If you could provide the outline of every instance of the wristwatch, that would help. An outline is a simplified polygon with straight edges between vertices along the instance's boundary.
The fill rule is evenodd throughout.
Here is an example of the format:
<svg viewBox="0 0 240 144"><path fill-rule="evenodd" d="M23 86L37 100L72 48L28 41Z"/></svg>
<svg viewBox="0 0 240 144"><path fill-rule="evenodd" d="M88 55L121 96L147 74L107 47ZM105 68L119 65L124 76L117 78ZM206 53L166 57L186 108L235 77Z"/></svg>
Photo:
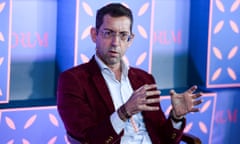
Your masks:
<svg viewBox="0 0 240 144"><path fill-rule="evenodd" d="M177 123L183 121L184 120L184 116L182 116L178 118L177 119L172 109L170 113L170 118L175 122Z"/></svg>

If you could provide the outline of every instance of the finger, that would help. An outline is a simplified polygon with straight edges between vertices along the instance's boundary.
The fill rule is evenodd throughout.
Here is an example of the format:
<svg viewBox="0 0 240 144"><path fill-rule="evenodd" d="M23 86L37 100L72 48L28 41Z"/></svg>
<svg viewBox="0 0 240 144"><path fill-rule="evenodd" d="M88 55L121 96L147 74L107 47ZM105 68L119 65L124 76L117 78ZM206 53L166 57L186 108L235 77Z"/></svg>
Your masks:
<svg viewBox="0 0 240 144"><path fill-rule="evenodd" d="M172 96L177 93L175 91L175 90L171 89L170 91L170 95Z"/></svg>
<svg viewBox="0 0 240 144"><path fill-rule="evenodd" d="M151 104L156 103L160 103L160 97L156 98L150 98L145 100L145 104Z"/></svg>
<svg viewBox="0 0 240 144"><path fill-rule="evenodd" d="M155 111L159 110L159 106L150 106L146 105L142 105L138 107L141 109L139 110L144 111Z"/></svg>
<svg viewBox="0 0 240 144"><path fill-rule="evenodd" d="M151 91L147 91L146 94L146 98L150 96L156 95L160 95L161 93L161 91L159 90L155 90Z"/></svg>
<svg viewBox="0 0 240 144"><path fill-rule="evenodd" d="M157 88L157 84L148 84L144 85L144 87L145 90L150 90L156 88Z"/></svg>
<svg viewBox="0 0 240 144"><path fill-rule="evenodd" d="M194 107L195 106L198 105L202 103L202 100L197 100L193 102Z"/></svg>
<svg viewBox="0 0 240 144"><path fill-rule="evenodd" d="M196 91L197 87L198 86L194 85L186 91L189 93L194 93Z"/></svg>
<svg viewBox="0 0 240 144"><path fill-rule="evenodd" d="M198 108L193 108L189 111L192 112L199 112L201 110Z"/></svg>
<svg viewBox="0 0 240 144"><path fill-rule="evenodd" d="M157 88L157 85L155 84L146 84L142 86L135 91L137 92L141 92L139 91L144 92L145 92L150 89Z"/></svg>
<svg viewBox="0 0 240 144"><path fill-rule="evenodd" d="M192 98L195 99L196 99L202 96L204 94L201 92L199 93L193 94Z"/></svg>

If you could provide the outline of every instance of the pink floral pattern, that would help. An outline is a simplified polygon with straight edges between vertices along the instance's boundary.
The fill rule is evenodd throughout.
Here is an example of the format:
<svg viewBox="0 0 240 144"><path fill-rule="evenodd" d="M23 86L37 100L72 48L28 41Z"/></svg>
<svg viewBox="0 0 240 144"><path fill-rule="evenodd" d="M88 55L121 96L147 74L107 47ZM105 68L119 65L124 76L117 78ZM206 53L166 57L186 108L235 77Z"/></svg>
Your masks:
<svg viewBox="0 0 240 144"><path fill-rule="evenodd" d="M2 13L5 7L6 3L7 2L3 2L1 3L0 4L0 15ZM4 42L5 40L3 33L0 31L0 42ZM4 60L4 57L0 57L0 68L1 68L1 66ZM3 96L2 88L0 86L0 97ZM1 54L1 56L2 56L2 55ZM0 69L0 70L1 70L1 69Z"/></svg>
<svg viewBox="0 0 240 144"><path fill-rule="evenodd" d="M237 88L240 84L239 78L238 78L240 74L237 67L235 65L237 59L238 61L239 57L239 44L238 40L233 39L233 37L239 34L239 21L235 18L238 18L236 14L237 10L239 10L240 6L240 1L236 0L231 3L230 7L225 6L226 1L218 0L213 0L214 4L215 4L216 8L211 11L211 13L218 13L220 14L215 14L214 17L210 17L211 19L210 20L214 22L211 26L210 26L213 30L213 35L210 36L210 42L212 46L211 45L210 51L211 55L210 59L211 63L208 67L210 69L211 73L209 77L208 86L211 87L228 87L228 86L232 87L237 86ZM225 42L226 41L227 41L226 45L224 44L222 39L220 39L224 37ZM217 21L215 23L214 21L216 16ZM225 19L225 15L227 15L227 18ZM226 29L230 29L227 32ZM227 38L226 35L230 35ZM212 36L214 40L211 40ZM219 39L214 39L216 37ZM227 54L227 56L224 55Z"/></svg>
<svg viewBox="0 0 240 144"><path fill-rule="evenodd" d="M4 129L5 133L1 133L0 138L0 142L3 143L12 144L17 143L28 144L32 144L40 141L49 144L64 143L68 144L69 143L67 139L66 138L65 130L61 120L56 109L56 105L51 107L49 106L47 107L24 108L14 109L8 109L0 110L0 129Z"/></svg>
<svg viewBox="0 0 240 144"><path fill-rule="evenodd" d="M184 132L189 133L193 133L191 132L196 131L198 132L198 136L201 137L201 134L205 135L211 135L214 116L214 106L216 102L216 94L214 93L207 93L203 95L203 103L199 106L197 107L201 110L195 114L196 113L190 113L186 115L187 121L186 126L184 130ZM172 108L170 100L170 96L162 96L160 102L163 110L166 116L168 116ZM210 137L209 138L210 140Z"/></svg>
<svg viewBox="0 0 240 144"><path fill-rule="evenodd" d="M228 55L227 59L229 60L233 59L236 54L238 51L238 47L236 46L232 48ZM229 77L233 80L237 80L237 76L235 71L230 67L228 67L227 70ZM219 48L214 47L213 50L213 52L217 59L222 60L223 58L222 53ZM213 74L211 80L213 81L217 80L220 76L222 72L222 68L218 68Z"/></svg>

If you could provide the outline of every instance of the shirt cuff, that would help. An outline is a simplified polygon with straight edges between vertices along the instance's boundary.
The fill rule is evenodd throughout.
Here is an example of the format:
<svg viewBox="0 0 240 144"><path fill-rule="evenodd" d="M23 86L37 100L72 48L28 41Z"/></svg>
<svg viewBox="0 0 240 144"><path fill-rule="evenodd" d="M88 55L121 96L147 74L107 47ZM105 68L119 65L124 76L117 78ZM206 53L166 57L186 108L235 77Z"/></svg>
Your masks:
<svg viewBox="0 0 240 144"><path fill-rule="evenodd" d="M121 134L120 133L123 129L125 127L125 123L127 123L120 119L120 118L117 112L114 112L110 117L110 119L112 126L117 134Z"/></svg>

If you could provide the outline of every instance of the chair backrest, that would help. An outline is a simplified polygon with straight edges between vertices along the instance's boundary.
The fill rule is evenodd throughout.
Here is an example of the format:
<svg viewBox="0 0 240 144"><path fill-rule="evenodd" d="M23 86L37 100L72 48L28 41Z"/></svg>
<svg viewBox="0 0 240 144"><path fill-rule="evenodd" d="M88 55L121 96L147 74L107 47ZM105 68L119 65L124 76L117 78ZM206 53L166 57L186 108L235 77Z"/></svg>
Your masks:
<svg viewBox="0 0 240 144"><path fill-rule="evenodd" d="M199 140L201 139L193 135L188 133L184 133L182 137L181 141L185 142L187 144L202 144L201 140Z"/></svg>
<svg viewBox="0 0 240 144"><path fill-rule="evenodd" d="M69 135L67 133L67 138L70 144L83 144Z"/></svg>

